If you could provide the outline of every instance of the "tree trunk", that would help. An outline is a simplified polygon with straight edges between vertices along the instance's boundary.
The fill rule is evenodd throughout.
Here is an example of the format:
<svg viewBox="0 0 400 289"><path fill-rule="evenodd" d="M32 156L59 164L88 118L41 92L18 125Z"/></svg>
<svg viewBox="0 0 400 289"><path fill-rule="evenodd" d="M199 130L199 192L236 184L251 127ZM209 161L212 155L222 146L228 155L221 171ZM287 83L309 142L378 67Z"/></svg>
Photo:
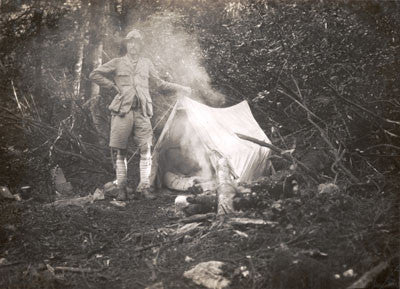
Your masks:
<svg viewBox="0 0 400 289"><path fill-rule="evenodd" d="M43 71L42 50L42 46L43 38L41 34L43 16L43 12L40 9L40 7L34 7L33 21L36 29L35 36L33 40L33 48L34 53L33 57L34 67L34 71L35 79L33 87L33 96L37 103L39 108L46 107L47 99L44 98L42 86L43 88Z"/></svg>
<svg viewBox="0 0 400 289"><path fill-rule="evenodd" d="M75 100L79 99L81 82L82 70L84 55L84 50L86 42L85 35L87 31L89 25L88 12L88 0L82 0L82 7L81 22L79 23L80 27L78 42L79 42L77 53L77 60L75 64L74 71L74 75L73 92Z"/></svg>
<svg viewBox="0 0 400 289"><path fill-rule="evenodd" d="M80 91L82 76L82 71L84 55L84 50L86 41L85 36L89 25L89 21L87 17L88 11L88 0L83 0L82 3L81 16L80 14L81 21L77 25L77 29L79 33L77 37L78 46L77 51L77 60L74 67L74 79L72 84L73 90L71 97L71 114L73 121L71 129L74 129L77 111L77 103L80 97Z"/></svg>
<svg viewBox="0 0 400 289"><path fill-rule="evenodd" d="M91 40L92 54L91 60L93 69L101 65L102 64L103 44L103 35L106 22L106 16L108 13L108 6L106 0L91 0L90 11L90 15L91 21L90 25L92 30L91 32L92 36ZM98 137L100 145L105 145L108 137L107 124L102 114L101 104L100 97L100 89L98 85L92 82L91 85L91 97L90 112L94 126L97 132Z"/></svg>

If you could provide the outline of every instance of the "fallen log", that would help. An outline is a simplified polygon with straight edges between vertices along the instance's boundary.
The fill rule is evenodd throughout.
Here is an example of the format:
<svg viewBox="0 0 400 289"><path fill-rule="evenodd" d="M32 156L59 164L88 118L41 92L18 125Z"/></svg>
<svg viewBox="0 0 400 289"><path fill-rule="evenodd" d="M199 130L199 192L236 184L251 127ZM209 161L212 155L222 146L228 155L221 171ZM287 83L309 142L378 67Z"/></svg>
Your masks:
<svg viewBox="0 0 400 289"><path fill-rule="evenodd" d="M319 183L318 176L309 168L303 163L292 156L288 156L285 152L285 151L273 145L257 139L249 136L237 133L235 134L241 139L255 143L261 146L266 147L277 153L282 157L287 160L291 162L293 162L293 161L311 177L311 179L317 183Z"/></svg>
<svg viewBox="0 0 400 289"><path fill-rule="evenodd" d="M352 284L351 286L347 287L347 289L354 289L369 288L369 287L374 280L384 271L389 267L389 263L387 262L382 262L367 272L363 274L361 278Z"/></svg>
<svg viewBox="0 0 400 289"><path fill-rule="evenodd" d="M97 200L104 200L104 194L102 190L97 189L94 193L84 197L80 197L69 199L64 199L58 200L48 204L44 204L46 205L42 206L46 208L51 207L55 207L60 208L71 205L78 206L82 207L88 203L92 203Z"/></svg>

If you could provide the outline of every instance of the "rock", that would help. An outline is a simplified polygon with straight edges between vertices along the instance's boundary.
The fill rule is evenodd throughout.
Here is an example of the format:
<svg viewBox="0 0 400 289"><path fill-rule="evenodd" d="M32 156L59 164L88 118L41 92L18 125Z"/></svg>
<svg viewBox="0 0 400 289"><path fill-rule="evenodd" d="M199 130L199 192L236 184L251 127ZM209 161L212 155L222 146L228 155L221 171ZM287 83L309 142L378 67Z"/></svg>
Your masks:
<svg viewBox="0 0 400 289"><path fill-rule="evenodd" d="M4 186L0 186L0 199L2 198L12 200L21 201L21 196L18 194L13 195L8 188L9 187Z"/></svg>
<svg viewBox="0 0 400 289"><path fill-rule="evenodd" d="M321 194L335 194L339 192L340 191L339 187L335 184L331 183L326 183L324 184L319 184L318 189L318 193Z"/></svg>
<svg viewBox="0 0 400 289"><path fill-rule="evenodd" d="M9 187L4 186L0 186L0 196L3 198L10 199L14 199L14 196L13 195L8 188Z"/></svg>
<svg viewBox="0 0 400 289"><path fill-rule="evenodd" d="M184 211L183 211L189 204L187 200L188 196L180 195L178 195L175 199L175 214L180 217L183 217L184 215Z"/></svg>
<svg viewBox="0 0 400 289"><path fill-rule="evenodd" d="M345 270L347 271L343 272L343 277L345 277L350 278L355 276L357 274L355 274L353 269L348 269L350 270Z"/></svg>
<svg viewBox="0 0 400 289"><path fill-rule="evenodd" d="M52 169L51 169L50 173L52 178L53 183L55 184L59 184L66 183L67 181L65 177L62 169L58 166L57 166Z"/></svg>
<svg viewBox="0 0 400 289"><path fill-rule="evenodd" d="M212 289L220 289L227 288L232 282L223 276L222 277L223 272L222 267L226 264L218 261L209 261L207 262L203 262L198 264L190 270L184 272L183 276L191 280L198 285L201 285L207 288Z"/></svg>
<svg viewBox="0 0 400 289"><path fill-rule="evenodd" d="M189 256L186 256L185 258L185 262L189 263L195 260Z"/></svg>
<svg viewBox="0 0 400 289"><path fill-rule="evenodd" d="M73 190L73 188L70 182L67 182L67 181L62 170L59 166L57 166L52 169L51 170L50 172L52 179L54 185L56 190L57 191L62 194L71 194Z"/></svg>
<svg viewBox="0 0 400 289"><path fill-rule="evenodd" d="M105 196L104 191L98 188L97 188L93 194L93 200L104 200L105 198Z"/></svg>

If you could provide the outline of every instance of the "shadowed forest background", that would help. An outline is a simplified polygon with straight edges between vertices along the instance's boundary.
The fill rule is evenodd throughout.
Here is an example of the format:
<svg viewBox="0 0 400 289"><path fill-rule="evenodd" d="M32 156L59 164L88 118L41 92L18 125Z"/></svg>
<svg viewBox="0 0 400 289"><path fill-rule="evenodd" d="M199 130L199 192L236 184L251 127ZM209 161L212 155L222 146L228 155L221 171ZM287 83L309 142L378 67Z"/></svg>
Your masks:
<svg viewBox="0 0 400 289"><path fill-rule="evenodd" d="M144 33L145 56L151 59L164 79L191 87L193 98L211 106L223 107L247 100L257 121L276 147L289 151L310 168L319 181L338 184L344 195L352 197L349 215L342 215L321 204L322 200L316 199L308 176L302 176L302 200L307 199L304 211L321 210L322 222L340 215L341 225L334 225L357 235L357 244L347 244L333 250L346 252L329 265L338 267L342 257L357 264L360 275L379 260L390 260L398 248L398 199L400 184L400 2L369 0L362 1L340 0L334 1L206 0L122 0L12 1L2 0L0 4L0 120L0 151L2 163L0 167L0 185L5 185L13 192L18 192L21 186L31 186L34 201L47 202L54 198L50 170L57 165L62 168L76 195L84 195L114 178L107 144L109 116L106 108L114 95L89 81L88 75L97 66L123 54L121 39L134 27ZM275 273L290 283L281 284L270 275L257 279L256 271L271 265L271 272L283 264L272 266L274 260L285 260L286 255L281 258L271 257L267 264L256 262L252 281L238 281L238 288L304 288L292 284L286 273ZM151 92L155 106L155 115L152 120L156 138L165 123L167 111L174 105L177 95L154 88ZM19 225L25 206L2 203L1 225L13 222ZM130 179L134 186L138 180L136 148L131 146ZM291 163L273 154L272 161L276 171L288 169ZM284 227L301 218L288 209ZM247 242L244 251L265 240L255 233L256 239ZM0 242L3 254L13 241L4 237ZM321 234L321 243L328 245L330 236ZM311 221L305 217L302 229L311 225ZM27 232L20 231L20 238L25 238ZM337 289L349 284L346 280ZM365 230L372 234L362 235Z"/></svg>
<svg viewBox="0 0 400 289"><path fill-rule="evenodd" d="M112 96L92 85L87 76L94 67L122 54L120 41L132 27L142 29L145 36L147 56L153 60L164 78L193 87L194 97L208 104L222 106L248 99L258 122L275 144L284 149L304 147L302 152L314 149L327 156L327 160L344 162L355 177L382 183L385 175L398 171L399 139L399 37L398 2L388 1L262 1L93 1L2 1L1 46L2 156L1 182L15 187L38 173L42 176L43 165L62 163L66 170L74 163L87 160L93 167L100 168L107 165L99 147L108 136L106 107ZM157 91L153 93L157 112L153 122L157 123L163 114L174 102L174 95L160 95ZM310 123L307 114L317 125Z"/></svg>

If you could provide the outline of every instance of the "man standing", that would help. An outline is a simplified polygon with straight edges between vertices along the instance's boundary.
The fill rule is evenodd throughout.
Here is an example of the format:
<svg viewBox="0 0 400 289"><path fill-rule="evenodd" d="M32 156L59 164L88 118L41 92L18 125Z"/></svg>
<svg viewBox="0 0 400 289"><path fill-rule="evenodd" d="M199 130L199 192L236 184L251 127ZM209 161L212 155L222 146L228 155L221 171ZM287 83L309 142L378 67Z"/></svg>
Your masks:
<svg viewBox="0 0 400 289"><path fill-rule="evenodd" d="M153 134L152 128L150 120L153 114L152 100L149 91L149 77L152 77L160 87L167 89L180 90L190 95L191 89L187 87L173 83L167 82L159 78L158 74L153 64L149 59L145 58L140 55L143 45L141 33L135 29L128 33L124 40L127 52L125 56L113 59L95 69L90 75L90 79L100 86L114 90L117 94L109 106L112 116L111 120L110 147L117 149L116 172L116 178L119 191L117 200L125 200L127 197L126 189L127 183L127 171L126 150L130 134L133 133L133 137L140 150L140 182L136 191L140 193L147 199L153 199L156 197L150 192L151 154L151 149Z"/></svg>

